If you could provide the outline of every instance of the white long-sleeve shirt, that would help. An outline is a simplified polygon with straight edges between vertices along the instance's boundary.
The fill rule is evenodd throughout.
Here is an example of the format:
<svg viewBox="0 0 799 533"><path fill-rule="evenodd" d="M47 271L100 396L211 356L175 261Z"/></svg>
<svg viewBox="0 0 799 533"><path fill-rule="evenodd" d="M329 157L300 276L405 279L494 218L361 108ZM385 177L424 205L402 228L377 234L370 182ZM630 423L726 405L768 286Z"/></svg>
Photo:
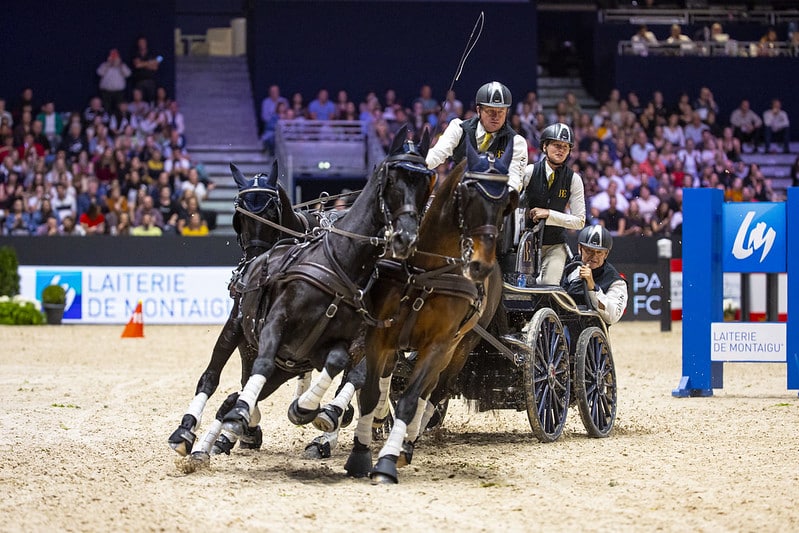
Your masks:
<svg viewBox="0 0 799 533"><path fill-rule="evenodd" d="M602 319L606 324L610 325L614 324L620 320L626 309L628 298L627 283L622 280L615 280L605 293L599 285L595 285L595 291L587 291L592 307L596 309ZM568 276L568 281L572 281L579 278L579 269L575 269Z"/></svg>
<svg viewBox="0 0 799 533"><path fill-rule="evenodd" d="M570 188L570 194L568 206L570 212L562 212L550 209L545 224L549 226L557 226L569 229L581 229L585 226L586 206L583 181L580 174L575 172L572 177ZM531 164L526 167L524 175L524 186L526 187L530 180L533 172L534 164ZM554 170L545 162L545 175L550 175Z"/></svg>
<svg viewBox="0 0 799 533"><path fill-rule="evenodd" d="M462 120L457 118L452 120L434 146L427 152L426 161L428 168L434 169L452 155L455 149L459 144L464 131L461 126ZM528 156L527 147L527 142L523 136L516 134L513 139L513 155L509 171L509 186L520 192L522 188ZM478 147L485 137L486 131L482 124L478 122L476 133L476 140Z"/></svg>

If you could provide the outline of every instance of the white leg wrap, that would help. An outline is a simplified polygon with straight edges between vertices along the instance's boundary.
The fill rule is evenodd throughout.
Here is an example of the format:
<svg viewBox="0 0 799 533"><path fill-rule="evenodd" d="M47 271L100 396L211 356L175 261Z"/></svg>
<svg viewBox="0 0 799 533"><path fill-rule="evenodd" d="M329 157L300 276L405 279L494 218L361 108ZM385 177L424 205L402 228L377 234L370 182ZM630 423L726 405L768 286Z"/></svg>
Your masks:
<svg viewBox="0 0 799 533"><path fill-rule="evenodd" d="M426 404L420 426L420 430L419 435L421 435L427 427L427 426L435 411L435 406L428 400Z"/></svg>
<svg viewBox="0 0 799 533"><path fill-rule="evenodd" d="M388 398L391 382L391 376L384 378L380 378L379 383L380 396L379 397L374 416L381 419L385 418L388 415L390 406Z"/></svg>
<svg viewBox="0 0 799 533"><path fill-rule="evenodd" d="M256 374L249 378L244 388L239 395L239 400L244 401L248 406L251 414L252 414L259 395L266 381L266 377Z"/></svg>
<svg viewBox="0 0 799 533"><path fill-rule="evenodd" d="M367 446L371 444L372 436L372 422L374 418L374 411L359 417L354 433L359 442Z"/></svg>
<svg viewBox="0 0 799 533"><path fill-rule="evenodd" d="M317 409L319 406L324 395L330 387L332 380L326 369L323 369L312 385L310 389L301 395L298 401L299 408L300 407L307 410Z"/></svg>
<svg viewBox="0 0 799 533"><path fill-rule="evenodd" d="M413 418L412 419L410 424L407 429L408 439L414 442L420 434L420 426L427 402L424 398L419 398L417 401L417 407Z"/></svg>
<svg viewBox="0 0 799 533"><path fill-rule="evenodd" d="M354 385L350 383L346 383L339 394L337 395L331 403L331 405L338 407L344 412L351 401L355 391Z"/></svg>
<svg viewBox="0 0 799 533"><path fill-rule="evenodd" d="M259 409L257 405L252 409L252 413L249 424L249 427L257 427L261 420L261 414Z"/></svg>
<svg viewBox="0 0 799 533"><path fill-rule="evenodd" d="M402 450L402 444L405 438L406 432L406 424L400 420L395 419L393 428L385 444L379 453L379 457L383 457L389 455L399 456Z"/></svg>
<svg viewBox="0 0 799 533"><path fill-rule="evenodd" d="M207 431L203 436L195 451L198 452L203 452L209 454L214 443L220 435L222 426L222 420L214 419Z"/></svg>
<svg viewBox="0 0 799 533"><path fill-rule="evenodd" d="M199 393L194 397L185 413L194 417L196 421L196 423L192 430L196 430L196 428L200 427L201 418L208 399L208 395L204 393Z"/></svg>
<svg viewBox="0 0 799 533"><path fill-rule="evenodd" d="M327 432L323 433L323 438L329 443L331 451L337 447L338 431L333 432Z"/></svg>
<svg viewBox="0 0 799 533"><path fill-rule="evenodd" d="M295 392L295 398L298 398L302 395L309 389L311 382L311 370L297 377L297 384Z"/></svg>

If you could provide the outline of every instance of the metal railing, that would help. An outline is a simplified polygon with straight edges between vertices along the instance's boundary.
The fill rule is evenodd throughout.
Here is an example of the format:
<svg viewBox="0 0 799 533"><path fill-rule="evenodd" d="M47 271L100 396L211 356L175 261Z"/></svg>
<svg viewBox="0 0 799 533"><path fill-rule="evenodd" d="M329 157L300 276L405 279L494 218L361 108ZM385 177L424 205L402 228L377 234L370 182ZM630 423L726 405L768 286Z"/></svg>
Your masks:
<svg viewBox="0 0 799 533"><path fill-rule="evenodd" d="M741 41L729 40L725 42L703 41L695 41L676 44L659 43L653 44L631 41L619 41L617 48L618 55L657 56L713 56L718 57L722 56L731 57L799 57L799 45L786 42L778 42L763 49L758 41Z"/></svg>
<svg viewBox="0 0 799 533"><path fill-rule="evenodd" d="M643 24L654 25L689 24L715 22L738 22L759 23L764 25L774 25L796 19L799 15L799 10L772 10L772 8L747 10L745 5L732 5L730 6L701 9L649 9L645 10L630 8L608 9L598 11L597 15L599 23L627 23L637 25Z"/></svg>
<svg viewBox="0 0 799 533"><path fill-rule="evenodd" d="M279 166L287 181L289 194L296 202L295 179L301 175L321 178L340 176L366 176L371 169L369 165L366 124L362 121L343 121L339 120L317 121L297 119L278 121L275 142L275 153Z"/></svg>

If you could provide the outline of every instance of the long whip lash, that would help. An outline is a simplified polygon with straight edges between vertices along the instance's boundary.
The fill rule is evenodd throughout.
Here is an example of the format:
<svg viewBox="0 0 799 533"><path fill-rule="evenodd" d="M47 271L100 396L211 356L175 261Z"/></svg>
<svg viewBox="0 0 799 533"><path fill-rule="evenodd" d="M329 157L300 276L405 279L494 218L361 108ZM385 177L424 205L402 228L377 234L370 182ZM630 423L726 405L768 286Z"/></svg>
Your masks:
<svg viewBox="0 0 799 533"><path fill-rule="evenodd" d="M476 21L458 65L451 83L447 92L451 91L455 82L459 80L466 61L472 50L477 43L481 35L483 28L485 19L484 12L481 11Z"/></svg>

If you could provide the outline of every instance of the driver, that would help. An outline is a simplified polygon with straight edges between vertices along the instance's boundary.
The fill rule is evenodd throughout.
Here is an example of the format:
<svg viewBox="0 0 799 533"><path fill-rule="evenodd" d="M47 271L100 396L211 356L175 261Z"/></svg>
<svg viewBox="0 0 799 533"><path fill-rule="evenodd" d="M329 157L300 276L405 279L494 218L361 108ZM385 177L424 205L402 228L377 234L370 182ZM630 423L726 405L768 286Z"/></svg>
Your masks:
<svg viewBox="0 0 799 533"><path fill-rule="evenodd" d="M583 303L585 298L584 283L587 290L591 305L609 326L620 320L626 308L628 297L627 283L613 266L606 261L612 246L612 236L606 228L598 225L584 227L580 232L578 238L579 255L575 257L569 268L570 272L565 275L562 285L571 296L579 303Z"/></svg>
<svg viewBox="0 0 799 533"><path fill-rule="evenodd" d="M559 285L567 258L565 229L581 229L585 223L585 202L582 178L566 165L574 144L574 133L568 125L561 123L555 123L546 127L542 132L540 139L540 147L544 157L539 161L526 167L525 178L524 201L519 203L526 205L525 219L529 230L540 220L545 219L541 253L541 272L540 283L546 285Z"/></svg>
<svg viewBox="0 0 799 533"><path fill-rule="evenodd" d="M457 165L466 155L465 141L471 143L480 153L489 152L499 159L508 143L509 138L513 138L513 153L511 165L508 170L509 178L508 185L517 191L521 191L524 172L527 165L527 141L523 136L516 133L508 124L508 110L512 102L511 92L504 84L493 81L480 86L475 97L477 115L465 121L456 118L451 121L435 145L431 147L426 157L426 163L429 169L434 169L451 157Z"/></svg>

